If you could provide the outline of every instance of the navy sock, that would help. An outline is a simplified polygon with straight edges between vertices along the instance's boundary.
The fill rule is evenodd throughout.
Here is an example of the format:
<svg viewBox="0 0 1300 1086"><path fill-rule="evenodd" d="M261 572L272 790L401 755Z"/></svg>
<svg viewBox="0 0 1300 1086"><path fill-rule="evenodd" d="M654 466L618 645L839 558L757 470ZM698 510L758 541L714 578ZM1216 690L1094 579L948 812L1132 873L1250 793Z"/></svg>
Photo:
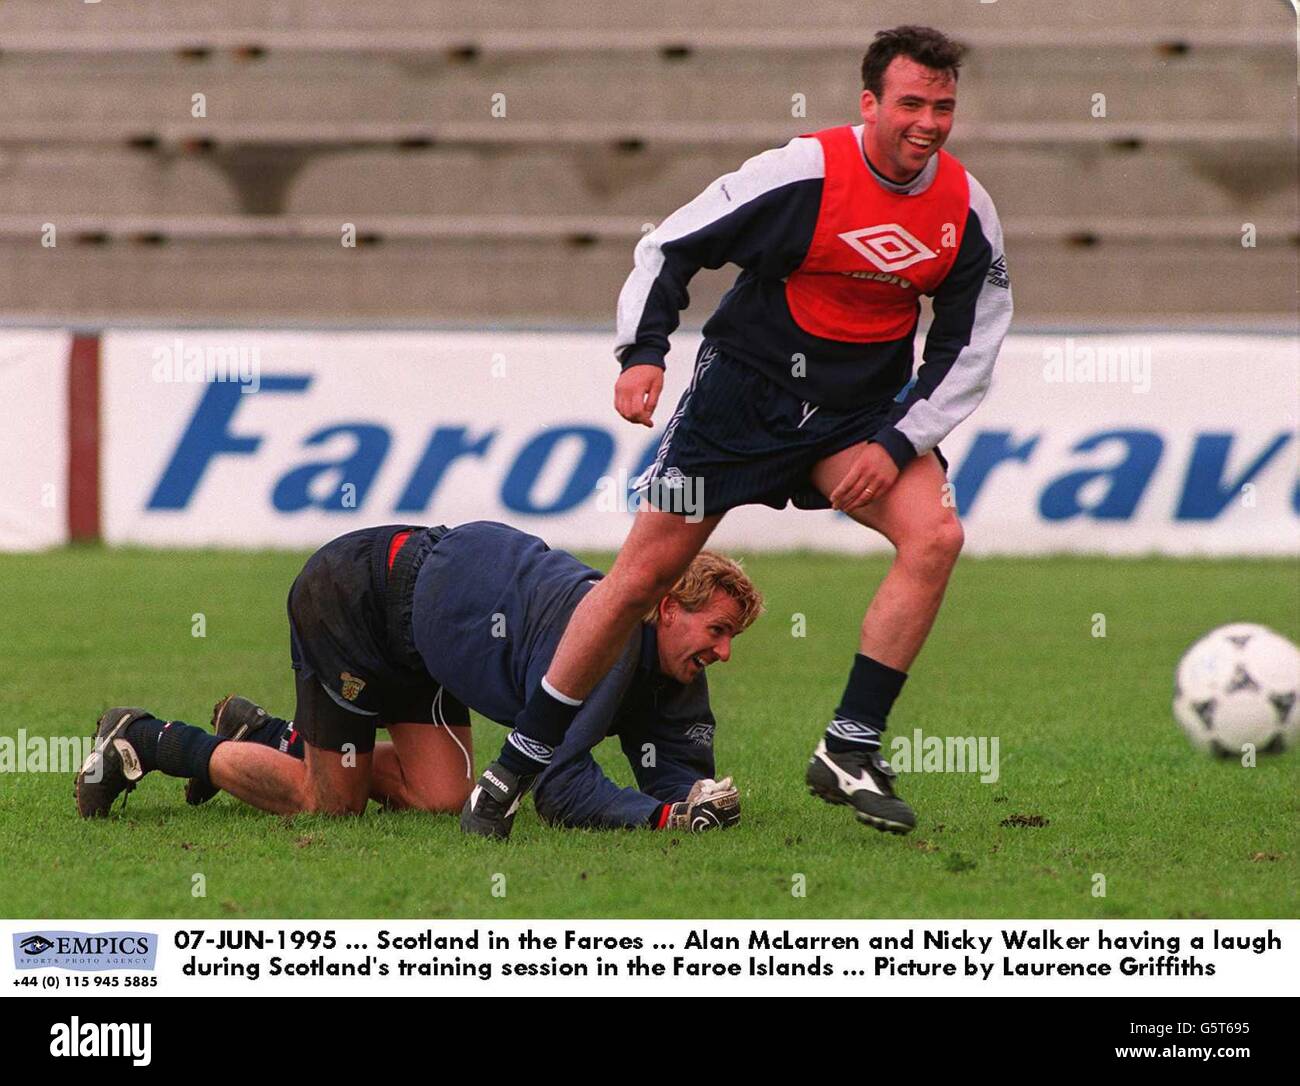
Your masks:
<svg viewBox="0 0 1300 1086"><path fill-rule="evenodd" d="M515 729L507 737L497 761L503 767L518 776L527 777L535 776L545 770L549 765L553 756L554 748L522 735Z"/></svg>
<svg viewBox="0 0 1300 1086"><path fill-rule="evenodd" d="M151 716L147 716L128 725L122 735L136 751L143 771L149 772L158 769L157 755L159 738L167 723Z"/></svg>
<svg viewBox="0 0 1300 1086"><path fill-rule="evenodd" d="M287 721L285 730L280 736L277 747L280 751L301 760L305 757L304 750L304 740L294 727L292 721Z"/></svg>
<svg viewBox="0 0 1300 1086"><path fill-rule="evenodd" d="M197 778L209 785L208 768L213 751L224 741L205 729L177 721L165 723L157 738L155 748L156 768L167 775L186 778Z"/></svg>
<svg viewBox="0 0 1300 1086"><path fill-rule="evenodd" d="M907 677L906 673L892 668L858 652L855 658L843 696L825 736L827 750L833 753L843 753L857 749L878 750L890 711Z"/></svg>
<svg viewBox="0 0 1300 1086"><path fill-rule="evenodd" d="M572 704L555 696L544 679L533 692L515 722L515 727L506 740L498 760L504 768L518 775L530 775L539 773L549 765L555 748L562 742L565 732L581 708L581 702Z"/></svg>
<svg viewBox="0 0 1300 1086"><path fill-rule="evenodd" d="M249 741L268 746L299 759L304 757L304 745L301 735L293 728L293 722L268 716L265 721L258 727L250 731L247 737Z"/></svg>

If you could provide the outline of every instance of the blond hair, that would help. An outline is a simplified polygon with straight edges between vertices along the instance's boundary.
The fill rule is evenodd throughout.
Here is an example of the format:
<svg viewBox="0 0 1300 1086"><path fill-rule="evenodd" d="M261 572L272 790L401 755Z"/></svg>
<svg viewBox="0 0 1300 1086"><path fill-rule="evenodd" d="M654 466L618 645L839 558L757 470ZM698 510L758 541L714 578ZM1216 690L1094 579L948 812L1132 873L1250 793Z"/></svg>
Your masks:
<svg viewBox="0 0 1300 1086"><path fill-rule="evenodd" d="M716 591L720 588L736 602L740 610L738 633L746 629L764 612L763 596L746 574L739 562L715 552L702 550L667 594L687 612L696 612L705 607ZM657 624L659 607L658 602L643 621Z"/></svg>

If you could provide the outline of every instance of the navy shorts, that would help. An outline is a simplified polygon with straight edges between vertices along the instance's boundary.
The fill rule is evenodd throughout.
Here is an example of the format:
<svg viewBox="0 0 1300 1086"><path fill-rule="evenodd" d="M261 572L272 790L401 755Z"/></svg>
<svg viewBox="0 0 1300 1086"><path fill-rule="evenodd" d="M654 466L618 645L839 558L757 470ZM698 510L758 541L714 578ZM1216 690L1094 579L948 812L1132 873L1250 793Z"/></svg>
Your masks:
<svg viewBox="0 0 1300 1086"><path fill-rule="evenodd" d="M341 752L348 743L357 754L373 751L377 728L399 723L469 725L468 709L428 675L411 641L411 618L414 586L419 567L445 528L428 529L393 525L354 531L328 543L309 559L291 588L288 599L291 656L296 675L297 704L293 724L307 743L319 749ZM388 569L389 549L395 535L411 532Z"/></svg>
<svg viewBox="0 0 1300 1086"><path fill-rule="evenodd" d="M805 402L752 367L730 357L707 340L701 345L692 379L664 433L655 461L633 484L653 507L689 515L714 515L742 505L759 504L781 509L790 503L801 509L829 509L831 504L813 485L810 472L819 461L869 439L887 423L897 403L889 398L844 412Z"/></svg>

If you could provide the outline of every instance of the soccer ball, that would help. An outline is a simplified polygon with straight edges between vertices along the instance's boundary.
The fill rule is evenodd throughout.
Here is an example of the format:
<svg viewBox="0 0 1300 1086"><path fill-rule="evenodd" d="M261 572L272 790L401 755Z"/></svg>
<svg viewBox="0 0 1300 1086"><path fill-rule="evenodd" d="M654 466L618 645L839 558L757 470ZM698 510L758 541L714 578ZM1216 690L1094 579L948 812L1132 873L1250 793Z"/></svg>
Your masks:
<svg viewBox="0 0 1300 1086"><path fill-rule="evenodd" d="M1279 753L1295 743L1300 732L1300 650L1292 642L1265 626L1238 622L1215 629L1191 646L1177 664L1173 702L1174 715L1191 742L1199 749L1224 757L1238 757L1247 743L1260 753Z"/></svg>

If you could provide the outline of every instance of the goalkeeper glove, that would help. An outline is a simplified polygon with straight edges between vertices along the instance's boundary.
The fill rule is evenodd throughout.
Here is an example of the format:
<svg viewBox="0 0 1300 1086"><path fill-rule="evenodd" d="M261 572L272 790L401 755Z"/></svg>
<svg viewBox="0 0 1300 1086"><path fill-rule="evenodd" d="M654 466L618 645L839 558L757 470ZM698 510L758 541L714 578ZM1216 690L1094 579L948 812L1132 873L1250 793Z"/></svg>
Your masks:
<svg viewBox="0 0 1300 1086"><path fill-rule="evenodd" d="M738 824L740 820L739 794L729 777L719 781L705 779L695 782L685 800L666 805L660 820L660 828L696 832L717 828L725 829Z"/></svg>

